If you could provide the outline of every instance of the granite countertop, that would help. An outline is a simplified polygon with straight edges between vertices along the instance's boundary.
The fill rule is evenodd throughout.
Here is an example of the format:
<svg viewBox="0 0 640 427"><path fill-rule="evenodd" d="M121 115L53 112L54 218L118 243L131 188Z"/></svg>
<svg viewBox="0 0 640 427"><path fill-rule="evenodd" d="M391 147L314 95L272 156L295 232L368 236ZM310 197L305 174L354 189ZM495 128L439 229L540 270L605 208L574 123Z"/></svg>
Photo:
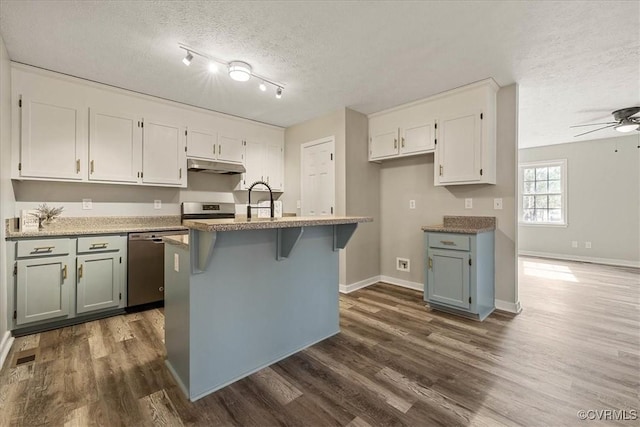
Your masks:
<svg viewBox="0 0 640 427"><path fill-rule="evenodd" d="M16 222L14 219L7 220L7 225L6 238L11 239L33 237L47 237L66 236L112 234L135 232L179 230L186 230L187 228L182 225L180 219L179 215L166 216L115 217L65 217L59 218L53 223L45 226L43 230L23 232L15 229L14 226Z"/></svg>
<svg viewBox="0 0 640 427"><path fill-rule="evenodd" d="M496 217L472 216L444 216L443 220L443 224L426 226L422 226L422 230L428 232L441 232L465 234L474 234L496 230Z"/></svg>
<svg viewBox="0 0 640 427"><path fill-rule="evenodd" d="M284 228L315 226L349 224L367 222L372 222L373 218L369 217L349 216L333 216L329 217L284 217L275 219L265 218L263 219L253 218L249 220L245 217L238 217L234 219L213 219L191 220L184 220L183 225L192 229L209 232L216 231L233 231Z"/></svg>
<svg viewBox="0 0 640 427"><path fill-rule="evenodd" d="M162 239L165 243L181 247L187 249L189 249L189 235L187 234L183 234L181 235L177 235L163 236Z"/></svg>

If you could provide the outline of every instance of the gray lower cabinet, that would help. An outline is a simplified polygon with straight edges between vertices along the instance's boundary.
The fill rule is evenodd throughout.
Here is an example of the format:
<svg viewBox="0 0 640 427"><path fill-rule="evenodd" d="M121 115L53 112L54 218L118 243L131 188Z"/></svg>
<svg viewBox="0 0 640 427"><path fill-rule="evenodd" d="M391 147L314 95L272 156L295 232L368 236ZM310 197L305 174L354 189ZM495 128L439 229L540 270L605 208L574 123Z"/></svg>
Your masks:
<svg viewBox="0 0 640 427"><path fill-rule="evenodd" d="M125 308L123 297L126 293L126 236L93 236L72 238L28 239L8 242L10 261L14 263L14 285L9 292L9 301L14 300L15 308L13 312L14 329L45 327L53 322L58 326L82 316Z"/></svg>
<svg viewBox="0 0 640 427"><path fill-rule="evenodd" d="M70 291L73 285L70 274L73 270L71 256L40 257L18 260L16 264L16 324L21 325L33 322L68 317L70 310Z"/></svg>
<svg viewBox="0 0 640 427"><path fill-rule="evenodd" d="M425 286L424 299L432 308L480 320L484 320L495 308L494 275L494 231L475 234L460 234L433 232L425 232L425 251L427 255L425 271Z"/></svg>

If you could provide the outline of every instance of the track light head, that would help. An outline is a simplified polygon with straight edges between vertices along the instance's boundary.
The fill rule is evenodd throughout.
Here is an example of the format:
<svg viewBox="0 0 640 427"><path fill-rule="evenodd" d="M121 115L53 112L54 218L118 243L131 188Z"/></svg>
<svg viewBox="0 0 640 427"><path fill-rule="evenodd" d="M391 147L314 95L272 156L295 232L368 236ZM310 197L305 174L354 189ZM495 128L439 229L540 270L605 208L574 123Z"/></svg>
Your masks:
<svg viewBox="0 0 640 427"><path fill-rule="evenodd" d="M213 61L210 61L208 65L208 71L213 74L218 72L218 68L217 64Z"/></svg>
<svg viewBox="0 0 640 427"><path fill-rule="evenodd" d="M182 62L187 66L189 66L191 63L193 59L193 56L190 51L187 51L187 55L183 58Z"/></svg>
<svg viewBox="0 0 640 427"><path fill-rule="evenodd" d="M283 91L282 87L278 87L276 91L276 98L279 99L282 97L282 91Z"/></svg>

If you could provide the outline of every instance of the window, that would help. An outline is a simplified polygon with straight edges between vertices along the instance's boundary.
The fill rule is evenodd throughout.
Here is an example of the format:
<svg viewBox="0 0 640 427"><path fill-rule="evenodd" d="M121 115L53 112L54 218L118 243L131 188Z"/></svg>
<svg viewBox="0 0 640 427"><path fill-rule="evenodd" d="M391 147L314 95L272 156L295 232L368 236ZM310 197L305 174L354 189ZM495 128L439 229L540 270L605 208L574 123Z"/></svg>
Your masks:
<svg viewBox="0 0 640 427"><path fill-rule="evenodd" d="M566 226L567 222L566 196L566 170L567 164L566 159L558 160L520 164L519 171L520 192L519 203L519 221L524 224L539 225L555 225Z"/></svg>

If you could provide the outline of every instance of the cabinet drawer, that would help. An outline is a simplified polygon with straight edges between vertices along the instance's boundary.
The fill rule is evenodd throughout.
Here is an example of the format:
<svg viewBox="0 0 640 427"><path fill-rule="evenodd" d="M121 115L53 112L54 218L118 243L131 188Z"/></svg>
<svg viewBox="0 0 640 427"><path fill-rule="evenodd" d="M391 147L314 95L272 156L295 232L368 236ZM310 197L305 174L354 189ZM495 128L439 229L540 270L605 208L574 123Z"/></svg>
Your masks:
<svg viewBox="0 0 640 427"><path fill-rule="evenodd" d="M440 248L458 250L463 250L467 251L470 250L470 237L466 235L455 234L437 233L433 233L429 235L428 243L429 241L429 247L436 248Z"/></svg>
<svg viewBox="0 0 640 427"><path fill-rule="evenodd" d="M48 239L44 240L22 240L17 242L17 258L33 257L53 255L65 255L70 253L71 245L70 239Z"/></svg>
<svg viewBox="0 0 640 427"><path fill-rule="evenodd" d="M120 243L124 237L120 236L93 236L89 237L79 237L77 240L77 253L94 253L99 252L119 250L121 246Z"/></svg>

